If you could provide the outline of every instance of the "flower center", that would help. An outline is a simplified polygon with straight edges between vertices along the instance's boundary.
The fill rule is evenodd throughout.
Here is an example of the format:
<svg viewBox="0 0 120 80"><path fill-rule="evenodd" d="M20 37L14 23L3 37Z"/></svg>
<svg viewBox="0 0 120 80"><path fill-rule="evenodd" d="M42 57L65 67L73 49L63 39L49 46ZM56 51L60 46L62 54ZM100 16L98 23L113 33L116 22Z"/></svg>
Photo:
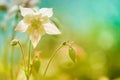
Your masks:
<svg viewBox="0 0 120 80"><path fill-rule="evenodd" d="M46 20L46 18L44 18L40 15L26 15L23 20L24 20L25 23L30 24L27 31L29 32L27 33L33 33L35 31L39 32L42 36L43 35L45 34L45 30L44 29L43 24Z"/></svg>
<svg viewBox="0 0 120 80"><path fill-rule="evenodd" d="M37 29L42 26L42 22L40 20L39 15L38 17L36 16L32 18L31 22L31 26L35 29Z"/></svg>

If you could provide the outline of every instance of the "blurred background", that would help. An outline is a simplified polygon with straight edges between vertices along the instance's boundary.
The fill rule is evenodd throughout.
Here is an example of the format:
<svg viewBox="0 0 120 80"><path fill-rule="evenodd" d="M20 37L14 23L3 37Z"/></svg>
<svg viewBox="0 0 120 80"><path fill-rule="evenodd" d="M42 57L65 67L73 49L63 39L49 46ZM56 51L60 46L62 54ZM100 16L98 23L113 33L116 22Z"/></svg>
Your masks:
<svg viewBox="0 0 120 80"><path fill-rule="evenodd" d="M63 33L60 35L44 35L40 41L37 47L33 52L36 51L40 51L41 53L42 62L41 63L43 67L45 66L52 53L62 42L67 41L69 40L74 42L72 45L76 53L77 57L77 61L78 62L74 63L70 60L68 53L68 48L66 47L62 48L58 53L59 53L51 64L46 76L46 80L50 80L48 79L55 80L120 80L120 26L120 1L118 0L29 0L29 5L27 1L28 0L0 0L0 80L10 80L5 76L9 76L9 69L11 62L11 58L12 50L10 44L9 46L10 41L14 38L16 38L21 41L22 45L23 45L24 49L27 49L27 45L26 42L28 41L28 37L29 36L24 33L14 32L14 28L15 28L17 23L22 19L18 10L18 7L15 6L22 5L26 7L35 7L42 8L46 7L49 8L53 8L54 14L54 16L50 19L58 26L59 30ZM14 52L14 66L17 70L16 66L17 67L21 59L20 54L20 50L18 46L16 46Z"/></svg>

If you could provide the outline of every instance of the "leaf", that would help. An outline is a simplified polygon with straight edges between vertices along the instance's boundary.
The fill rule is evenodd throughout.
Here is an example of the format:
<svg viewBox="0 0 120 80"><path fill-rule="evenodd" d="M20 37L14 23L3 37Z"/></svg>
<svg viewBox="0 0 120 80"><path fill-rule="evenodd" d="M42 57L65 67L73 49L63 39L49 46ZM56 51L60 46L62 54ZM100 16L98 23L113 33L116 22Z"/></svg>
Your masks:
<svg viewBox="0 0 120 80"><path fill-rule="evenodd" d="M76 55L75 50L71 47L69 47L69 56L74 63L75 63Z"/></svg>

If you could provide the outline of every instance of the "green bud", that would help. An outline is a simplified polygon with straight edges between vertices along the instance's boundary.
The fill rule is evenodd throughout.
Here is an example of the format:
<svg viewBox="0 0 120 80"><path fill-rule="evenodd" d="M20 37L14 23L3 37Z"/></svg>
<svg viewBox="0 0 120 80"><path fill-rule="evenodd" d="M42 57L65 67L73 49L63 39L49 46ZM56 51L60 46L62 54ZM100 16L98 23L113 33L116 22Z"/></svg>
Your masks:
<svg viewBox="0 0 120 80"><path fill-rule="evenodd" d="M71 47L69 47L69 55L72 61L75 62L76 58L76 54L74 49Z"/></svg>
<svg viewBox="0 0 120 80"><path fill-rule="evenodd" d="M66 45L67 43L68 42L63 42L62 46L63 45Z"/></svg>
<svg viewBox="0 0 120 80"><path fill-rule="evenodd" d="M16 46L18 44L18 40L17 39L13 39L10 43L11 46Z"/></svg>

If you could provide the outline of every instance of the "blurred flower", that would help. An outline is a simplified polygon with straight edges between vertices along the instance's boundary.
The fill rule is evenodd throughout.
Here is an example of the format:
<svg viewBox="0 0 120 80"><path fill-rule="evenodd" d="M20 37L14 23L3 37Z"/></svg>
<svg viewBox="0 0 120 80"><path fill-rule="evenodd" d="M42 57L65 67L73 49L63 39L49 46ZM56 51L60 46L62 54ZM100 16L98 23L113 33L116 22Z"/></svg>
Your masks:
<svg viewBox="0 0 120 80"><path fill-rule="evenodd" d="M36 5L41 1L39 0L13 0L12 6L9 6L8 12L6 16L6 18L8 18L12 17L16 15L18 10L19 10L19 5L23 6L32 7Z"/></svg>
<svg viewBox="0 0 120 80"><path fill-rule="evenodd" d="M30 6L32 6L36 5L41 1L39 0L30 0L29 3Z"/></svg>
<svg viewBox="0 0 120 80"><path fill-rule="evenodd" d="M18 6L17 5L13 5L13 6L9 8L7 13L5 17L6 19L7 17L7 19L12 17L16 15L18 10L19 10Z"/></svg>
<svg viewBox="0 0 120 80"><path fill-rule="evenodd" d="M25 74L24 70L21 69L18 74L17 79L18 80L27 80Z"/></svg>
<svg viewBox="0 0 120 80"><path fill-rule="evenodd" d="M26 8L20 7L20 10L23 17L24 17L23 20L20 21L15 30L16 31L22 32L26 32L26 30L29 35L29 37L32 43L34 48L36 47L41 37L41 36L45 34L45 32L48 34L59 34L61 33L56 27L49 19L53 14L52 8L43 8L39 10L28 8Z"/></svg>
<svg viewBox="0 0 120 80"><path fill-rule="evenodd" d="M86 58L86 54L84 49L82 47L78 45L73 41L68 41L68 44L75 50L76 56L78 59L84 60Z"/></svg>
<svg viewBox="0 0 120 80"><path fill-rule="evenodd" d="M74 50L75 50L76 56L77 58L83 60L86 58L86 54L84 49L83 48L72 41L69 41L70 47L71 45Z"/></svg>
<svg viewBox="0 0 120 80"><path fill-rule="evenodd" d="M7 1L5 0L0 0L0 5L7 5Z"/></svg>
<svg viewBox="0 0 120 80"><path fill-rule="evenodd" d="M25 72L23 69L19 69L21 70L18 70L18 74L17 75L16 80L27 80ZM33 76L31 74L29 80L34 80Z"/></svg>
<svg viewBox="0 0 120 80"><path fill-rule="evenodd" d="M6 0L0 0L0 10L7 10L8 6L7 7L8 4Z"/></svg>
<svg viewBox="0 0 120 80"><path fill-rule="evenodd" d="M13 0L14 4L25 6L26 6L28 7L33 6L39 3L41 1L39 0Z"/></svg>
<svg viewBox="0 0 120 80"><path fill-rule="evenodd" d="M83 48L72 41L68 41L67 43L65 42L62 44L67 46L65 46L60 49L58 57L57 56L58 61L60 61L59 63L63 65L66 65L66 63L68 63L72 64L71 66L69 64L68 67L71 67L73 64L73 63L71 60L69 50L70 46L69 48L70 45L74 50L75 56L75 60L76 62L81 61L85 61L86 59L87 54L86 53L84 49ZM68 45L69 45L69 46L68 47ZM61 60L59 60L59 59L60 59ZM63 67L64 67L65 66L63 66Z"/></svg>

